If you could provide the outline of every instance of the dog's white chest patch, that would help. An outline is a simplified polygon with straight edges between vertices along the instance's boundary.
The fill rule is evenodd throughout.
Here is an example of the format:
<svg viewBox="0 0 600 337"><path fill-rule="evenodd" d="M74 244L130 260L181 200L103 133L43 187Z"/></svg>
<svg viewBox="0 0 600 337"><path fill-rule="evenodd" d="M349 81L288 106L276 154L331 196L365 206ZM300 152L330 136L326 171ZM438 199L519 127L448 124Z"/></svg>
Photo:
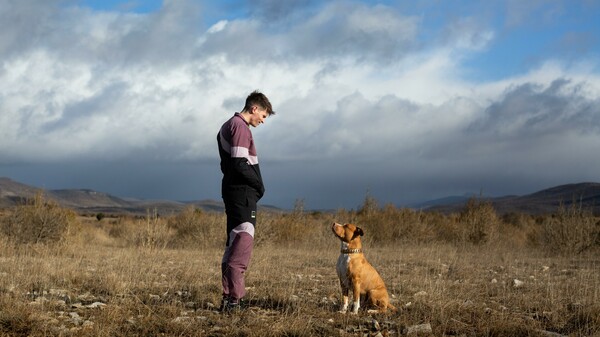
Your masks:
<svg viewBox="0 0 600 337"><path fill-rule="evenodd" d="M349 272L348 268L349 266L350 256L347 254L341 254L338 259L336 267L337 273L341 283L342 283L342 286L346 288L350 288Z"/></svg>

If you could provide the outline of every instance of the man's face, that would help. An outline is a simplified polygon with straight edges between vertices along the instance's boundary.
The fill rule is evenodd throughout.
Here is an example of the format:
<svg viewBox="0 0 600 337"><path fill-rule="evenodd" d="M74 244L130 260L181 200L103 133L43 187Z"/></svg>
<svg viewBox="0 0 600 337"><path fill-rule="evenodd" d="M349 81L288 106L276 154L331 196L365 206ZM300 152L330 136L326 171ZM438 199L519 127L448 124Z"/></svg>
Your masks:
<svg viewBox="0 0 600 337"><path fill-rule="evenodd" d="M261 109L261 108L257 106L253 106L251 112L252 112L249 119L249 124L255 127L263 123L268 116L267 111L266 109Z"/></svg>

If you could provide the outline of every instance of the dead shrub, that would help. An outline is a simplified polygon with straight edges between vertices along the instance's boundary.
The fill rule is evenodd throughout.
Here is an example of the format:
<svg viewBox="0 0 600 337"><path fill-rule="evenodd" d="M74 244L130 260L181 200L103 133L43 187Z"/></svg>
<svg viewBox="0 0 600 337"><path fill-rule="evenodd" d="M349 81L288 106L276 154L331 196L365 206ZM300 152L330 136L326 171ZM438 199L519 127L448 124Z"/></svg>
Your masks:
<svg viewBox="0 0 600 337"><path fill-rule="evenodd" d="M378 210L371 209L368 215L359 211L357 219L359 223L364 224L370 228L370 234L374 241L390 244L399 241L406 242L419 243L430 242L435 238L434 223L434 216L427 215L423 212L407 208L397 208L393 205L387 204L382 209Z"/></svg>
<svg viewBox="0 0 600 337"><path fill-rule="evenodd" d="M478 245L492 242L497 238L499 223L500 221L492 204L488 201L481 200L474 198L470 198L458 217L462 242L474 244Z"/></svg>
<svg viewBox="0 0 600 337"><path fill-rule="evenodd" d="M306 213L302 211L295 211L288 214L270 213L263 213L258 220L256 229L255 244L260 245L269 244L273 243L286 246L294 245L295 246L302 245L325 246L331 242L330 229L330 225L332 221L323 220L323 216L312 213Z"/></svg>
<svg viewBox="0 0 600 337"><path fill-rule="evenodd" d="M379 210L378 201L367 192L365 198L361 207L358 211L358 215L368 219L368 218L377 214Z"/></svg>
<svg viewBox="0 0 600 337"><path fill-rule="evenodd" d="M171 241L171 233L167 223L165 220L160 218L156 210L154 210L151 214L149 210L145 219L139 221L137 230L133 235L133 245L140 247L147 248L151 250L161 250L166 248Z"/></svg>
<svg viewBox="0 0 600 337"><path fill-rule="evenodd" d="M20 244L56 243L65 239L68 234L71 227L75 224L76 216L73 211L60 207L57 203L51 200L46 200L43 194L39 193L31 200L27 204L16 206L12 212L6 217L5 217L1 227L3 233L13 242Z"/></svg>
<svg viewBox="0 0 600 337"><path fill-rule="evenodd" d="M561 204L556 214L550 217L546 217L542 223L542 241L545 248L555 253L568 255L579 254L590 249L595 245L599 238L600 232L600 225L597 219L593 216L592 212L584 209L574 201L569 208L563 204Z"/></svg>
<svg viewBox="0 0 600 337"><path fill-rule="evenodd" d="M203 235L203 229L201 225L200 226L201 211L196 209L194 206L188 206L182 212L168 219L168 226L175 230L175 239L176 244L184 246L190 242L198 241Z"/></svg>
<svg viewBox="0 0 600 337"><path fill-rule="evenodd" d="M224 237L226 222L222 214L212 213L206 213L190 205L176 215L169 218L167 222L169 228L175 231L172 244L176 247L191 247L200 245L204 247L208 244L212 247L216 246L216 241L220 247Z"/></svg>
<svg viewBox="0 0 600 337"><path fill-rule="evenodd" d="M125 220L121 217L114 223L110 223L108 226L108 235L113 238L118 239L122 239L126 237L128 233L128 227Z"/></svg>
<svg viewBox="0 0 600 337"><path fill-rule="evenodd" d="M389 204L379 209L378 201L367 192L362 205L358 210L355 215L343 220L344 223L352 222L361 227L368 233L367 242L373 242L388 243L402 238L406 238L407 230L406 222L411 223L414 219L412 210L403 209L399 210L394 206Z"/></svg>
<svg viewBox="0 0 600 337"><path fill-rule="evenodd" d="M444 220L439 222L438 222L435 229L436 233L436 237L438 241L454 244L456 244L462 241L462 227L459 222L459 215L455 214L451 214L447 216L439 216Z"/></svg>

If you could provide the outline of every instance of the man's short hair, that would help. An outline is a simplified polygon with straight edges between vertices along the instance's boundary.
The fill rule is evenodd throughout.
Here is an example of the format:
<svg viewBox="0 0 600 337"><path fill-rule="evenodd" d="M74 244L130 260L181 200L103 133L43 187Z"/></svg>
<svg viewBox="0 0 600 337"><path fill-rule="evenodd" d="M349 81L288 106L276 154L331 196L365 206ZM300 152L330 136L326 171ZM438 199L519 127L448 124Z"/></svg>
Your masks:
<svg viewBox="0 0 600 337"><path fill-rule="evenodd" d="M274 115L275 111L272 110L272 106L268 98L263 94L257 90L254 90L246 99L244 110L249 112L252 106L257 106L261 108L261 109L265 109L268 115Z"/></svg>

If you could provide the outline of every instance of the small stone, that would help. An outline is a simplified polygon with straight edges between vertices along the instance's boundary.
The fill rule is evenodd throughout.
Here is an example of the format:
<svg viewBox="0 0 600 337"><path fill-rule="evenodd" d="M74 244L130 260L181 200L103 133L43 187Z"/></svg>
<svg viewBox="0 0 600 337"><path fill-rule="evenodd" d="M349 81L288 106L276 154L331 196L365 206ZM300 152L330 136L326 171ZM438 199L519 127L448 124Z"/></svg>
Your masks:
<svg viewBox="0 0 600 337"><path fill-rule="evenodd" d="M428 296L426 295L428 295L427 292L423 291L420 291L416 293L415 292L414 297Z"/></svg>
<svg viewBox="0 0 600 337"><path fill-rule="evenodd" d="M407 333L408 335L412 334L425 333L425 334L430 333L428 334L432 333L432 328L430 323L425 323L427 324L423 324L411 326L407 328Z"/></svg>
<svg viewBox="0 0 600 337"><path fill-rule="evenodd" d="M93 309L98 308L102 308L106 306L106 304L101 302L95 302L91 304L86 306L88 308Z"/></svg>
<svg viewBox="0 0 600 337"><path fill-rule="evenodd" d="M70 322L71 321L74 325L80 325L84 322L83 321L79 315L75 312L70 312L69 315L71 318Z"/></svg>
<svg viewBox="0 0 600 337"><path fill-rule="evenodd" d="M380 326L379 322L376 320L374 319L372 320L373 328L375 331L379 331L381 329Z"/></svg>

